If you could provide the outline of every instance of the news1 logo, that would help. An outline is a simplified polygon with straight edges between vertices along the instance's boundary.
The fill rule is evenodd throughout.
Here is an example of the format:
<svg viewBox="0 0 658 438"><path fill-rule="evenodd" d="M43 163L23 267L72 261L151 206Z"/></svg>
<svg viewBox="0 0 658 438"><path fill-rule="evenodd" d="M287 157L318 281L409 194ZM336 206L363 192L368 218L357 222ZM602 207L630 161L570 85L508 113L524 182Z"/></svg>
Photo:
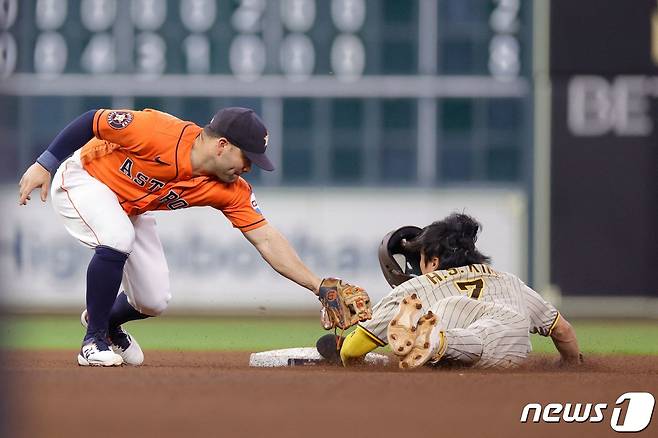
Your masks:
<svg viewBox="0 0 658 438"><path fill-rule="evenodd" d="M569 423L582 423L586 422L599 423L603 421L608 407L607 403L550 403L543 406L538 403L528 403L522 410L520 422L527 423L530 417L533 423L543 422L548 423L558 423L562 422ZM617 432L639 432L643 430L650 424L655 404L654 396L647 392L627 392L618 397L615 403L610 420L610 427ZM624 416L624 403L628 401Z"/></svg>

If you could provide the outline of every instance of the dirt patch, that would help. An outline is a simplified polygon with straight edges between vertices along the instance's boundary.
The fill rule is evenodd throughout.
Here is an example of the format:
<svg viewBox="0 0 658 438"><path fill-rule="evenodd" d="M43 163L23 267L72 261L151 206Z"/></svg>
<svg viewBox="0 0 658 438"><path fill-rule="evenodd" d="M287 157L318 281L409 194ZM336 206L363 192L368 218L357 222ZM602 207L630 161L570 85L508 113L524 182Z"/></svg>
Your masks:
<svg viewBox="0 0 658 438"><path fill-rule="evenodd" d="M617 397L625 392L648 391L658 398L658 357L624 356L587 357L587 364L577 370L556 368L554 357L533 356L522 368L511 371L445 370L426 369L405 373L393 367L347 369L325 366L278 369L254 369L248 367L249 352L148 352L145 366L106 369L78 367L72 351L5 352L0 370L10 383L9 436L16 437L190 437L451 437L558 436L563 437L620 436L610 429L611 414ZM523 407L532 402L546 404L552 402L608 403L602 423L521 424L519 420ZM658 436L658 420L655 413L651 425L637 436Z"/></svg>

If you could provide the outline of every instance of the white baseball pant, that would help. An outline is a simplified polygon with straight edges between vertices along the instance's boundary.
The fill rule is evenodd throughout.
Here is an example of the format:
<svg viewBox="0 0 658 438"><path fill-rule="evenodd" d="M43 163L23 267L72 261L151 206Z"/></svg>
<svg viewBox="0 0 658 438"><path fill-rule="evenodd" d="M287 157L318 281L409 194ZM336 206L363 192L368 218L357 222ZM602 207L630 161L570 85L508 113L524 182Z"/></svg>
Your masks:
<svg viewBox="0 0 658 438"><path fill-rule="evenodd" d="M165 310L171 298L168 267L162 246L157 233L155 217L149 213L136 216L128 216L122 208L116 195L104 184L87 173L80 161L79 150L73 156L63 162L58 169L53 179L51 194L54 209L61 217L67 231L82 244L91 248L99 246L109 247L129 255L124 268L122 284L130 304L141 313L152 316L157 316Z"/></svg>
<svg viewBox="0 0 658 438"><path fill-rule="evenodd" d="M526 358L531 349L529 337L529 321L527 317L506 306L475 300L465 296L455 296L440 300L433 304L430 309L439 317L439 322L445 330L445 336L447 348L441 360L458 362L467 365L484 368L493 367L510 367L518 365Z"/></svg>

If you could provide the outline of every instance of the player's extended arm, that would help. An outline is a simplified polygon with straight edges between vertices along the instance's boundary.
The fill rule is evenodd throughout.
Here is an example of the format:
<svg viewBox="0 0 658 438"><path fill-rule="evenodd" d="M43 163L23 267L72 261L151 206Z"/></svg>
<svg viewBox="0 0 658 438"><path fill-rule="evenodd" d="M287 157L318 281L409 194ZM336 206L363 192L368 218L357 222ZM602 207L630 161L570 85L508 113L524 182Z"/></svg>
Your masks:
<svg viewBox="0 0 658 438"><path fill-rule="evenodd" d="M39 157L36 162L29 167L22 177L19 183L19 204L24 205L30 198L30 193L37 187L41 187L41 200L45 202L49 188L51 175L58 167L59 163L85 144L94 137L93 130L93 121L96 110L90 110L77 118L72 122L58 134L46 150Z"/></svg>
<svg viewBox="0 0 658 438"><path fill-rule="evenodd" d="M317 295L321 280L303 263L294 249L283 235L271 225L267 224L259 228L244 233L245 237L249 240L273 269L285 277L306 288L312 291Z"/></svg>
<svg viewBox="0 0 658 438"><path fill-rule="evenodd" d="M582 355L581 355L575 331L569 322L560 315L550 335L554 344L561 356L562 361L567 364L579 364L582 360Z"/></svg>

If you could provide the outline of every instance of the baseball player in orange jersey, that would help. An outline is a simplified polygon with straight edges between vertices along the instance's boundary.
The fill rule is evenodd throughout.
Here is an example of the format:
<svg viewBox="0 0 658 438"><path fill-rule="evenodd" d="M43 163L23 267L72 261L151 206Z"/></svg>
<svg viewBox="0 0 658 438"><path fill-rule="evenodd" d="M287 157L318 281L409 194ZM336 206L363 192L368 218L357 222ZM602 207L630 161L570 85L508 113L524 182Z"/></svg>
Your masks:
<svg viewBox="0 0 658 438"><path fill-rule="evenodd" d="M165 310L171 297L167 264L151 210L173 210L195 206L211 206L221 211L228 219L256 248L267 262L280 274L317 294L321 281L301 260L285 238L267 222L259 209L251 187L240 175L250 170L252 163L268 171L275 169L265 153L268 137L265 126L253 111L245 108L227 108L219 111L204 128L159 111L95 110L85 113L66 127L22 177L20 183L20 204L26 204L33 189L41 187L41 200L45 202L53 172L51 195L54 207L61 217L68 232L83 244L95 250L87 271L86 309L80 318L87 329L78 358L79 365L113 366L123 364L140 365L145 357L136 340L120 327L125 322L159 315Z"/></svg>
<svg viewBox="0 0 658 438"><path fill-rule="evenodd" d="M379 253L382 270L393 290L373 307L372 319L361 323L343 342L340 353L343 364L348 365L375 348L388 344L400 360L400 367L411 369L427 364L455 363L465 366L484 367L508 367L520 364L531 349L529 338L530 332L551 337L564 363L579 363L582 359L574 330L556 308L512 274L497 271L488 265L489 259L478 251L475 244L480 226L473 218L463 214L454 214L423 229L416 227L403 227L390 233L383 239Z"/></svg>

